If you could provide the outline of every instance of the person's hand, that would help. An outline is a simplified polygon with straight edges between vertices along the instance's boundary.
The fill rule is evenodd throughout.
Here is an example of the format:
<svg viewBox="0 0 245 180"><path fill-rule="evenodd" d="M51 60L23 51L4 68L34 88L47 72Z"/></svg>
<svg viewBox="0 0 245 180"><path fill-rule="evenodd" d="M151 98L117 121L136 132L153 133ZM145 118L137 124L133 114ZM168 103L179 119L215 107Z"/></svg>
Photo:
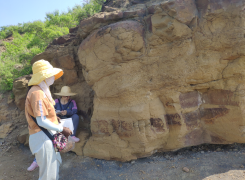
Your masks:
<svg viewBox="0 0 245 180"><path fill-rule="evenodd" d="M63 116L67 114L67 112L68 111L64 110L62 111L61 112L61 113Z"/></svg>
<svg viewBox="0 0 245 180"><path fill-rule="evenodd" d="M62 132L60 132L64 134L67 139L69 135L70 136L72 133L72 132L69 128L65 127L63 127L63 131Z"/></svg>
<svg viewBox="0 0 245 180"><path fill-rule="evenodd" d="M61 118L57 116L57 119L59 123L61 123L60 119Z"/></svg>

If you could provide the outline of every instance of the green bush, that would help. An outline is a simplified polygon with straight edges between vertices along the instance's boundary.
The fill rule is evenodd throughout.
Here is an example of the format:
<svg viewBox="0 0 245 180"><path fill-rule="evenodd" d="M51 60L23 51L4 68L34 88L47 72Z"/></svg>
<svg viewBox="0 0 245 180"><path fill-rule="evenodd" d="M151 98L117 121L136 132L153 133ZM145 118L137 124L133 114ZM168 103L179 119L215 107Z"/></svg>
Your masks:
<svg viewBox="0 0 245 180"><path fill-rule="evenodd" d="M13 84L13 80L21 76L26 75L31 73L31 66L30 62L33 57L37 54L42 53L50 42L55 38L62 36L69 33L69 28L76 27L82 19L89 17L98 12L99 12L104 1L105 0L89 0L91 1L81 6L77 5L71 9L68 9L68 13L60 13L59 11L55 11L52 13L47 13L46 17L44 22L40 21L29 22L12 26L6 26L0 27L0 39L4 39L8 37L13 36L14 38L12 42L7 42L3 41L6 51L0 54L0 91L5 91L12 90Z"/></svg>

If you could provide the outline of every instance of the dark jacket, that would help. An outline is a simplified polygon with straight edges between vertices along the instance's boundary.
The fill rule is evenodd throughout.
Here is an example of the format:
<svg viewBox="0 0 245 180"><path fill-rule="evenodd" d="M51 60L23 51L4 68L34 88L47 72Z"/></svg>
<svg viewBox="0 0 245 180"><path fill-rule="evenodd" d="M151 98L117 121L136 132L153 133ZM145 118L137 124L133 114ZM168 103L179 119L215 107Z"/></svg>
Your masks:
<svg viewBox="0 0 245 180"><path fill-rule="evenodd" d="M63 105L60 103L60 99L55 99L55 104L56 102L55 106L54 106L56 110L60 110L61 111L66 110L67 112L66 117L71 117L72 115L77 113L77 106L75 101L73 100L69 100L67 104ZM60 116L59 114L58 116Z"/></svg>

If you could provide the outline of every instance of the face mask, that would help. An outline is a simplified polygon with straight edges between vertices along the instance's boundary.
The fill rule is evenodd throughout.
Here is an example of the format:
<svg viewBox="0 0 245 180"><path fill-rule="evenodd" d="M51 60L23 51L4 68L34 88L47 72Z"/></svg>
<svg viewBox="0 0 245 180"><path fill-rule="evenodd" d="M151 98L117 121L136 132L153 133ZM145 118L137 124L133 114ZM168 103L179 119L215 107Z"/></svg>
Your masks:
<svg viewBox="0 0 245 180"><path fill-rule="evenodd" d="M45 80L47 85L47 86L51 86L54 82L55 81L55 77L53 76L51 77L50 77Z"/></svg>

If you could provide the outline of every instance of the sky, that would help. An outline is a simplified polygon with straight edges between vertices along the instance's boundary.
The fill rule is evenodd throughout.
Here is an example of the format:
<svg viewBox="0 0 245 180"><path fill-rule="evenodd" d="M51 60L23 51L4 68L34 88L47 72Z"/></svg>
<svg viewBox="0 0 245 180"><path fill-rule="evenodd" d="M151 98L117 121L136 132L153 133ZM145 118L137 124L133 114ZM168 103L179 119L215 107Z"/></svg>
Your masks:
<svg viewBox="0 0 245 180"><path fill-rule="evenodd" d="M22 23L31 22L38 20L44 21L46 16L46 13L50 13L56 11L54 10L58 10L61 12L67 12L67 8L72 8L76 5L82 5L83 1L81 0L0 0L0 26L17 25L18 23Z"/></svg>

